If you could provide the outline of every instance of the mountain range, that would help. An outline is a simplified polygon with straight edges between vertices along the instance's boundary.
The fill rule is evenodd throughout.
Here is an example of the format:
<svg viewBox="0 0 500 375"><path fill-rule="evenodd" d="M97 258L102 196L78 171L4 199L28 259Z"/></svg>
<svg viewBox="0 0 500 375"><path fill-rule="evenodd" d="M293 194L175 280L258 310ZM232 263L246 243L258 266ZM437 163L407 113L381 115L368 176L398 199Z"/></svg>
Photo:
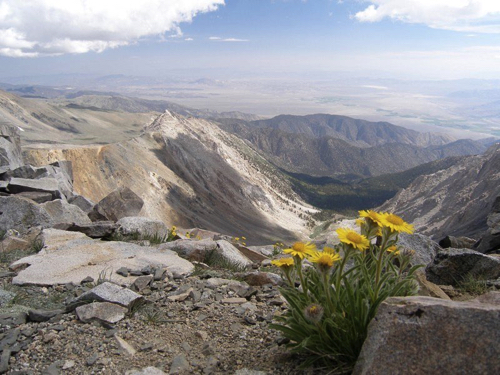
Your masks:
<svg viewBox="0 0 500 375"><path fill-rule="evenodd" d="M333 115L311 115L309 116L278 116L272 119L247 122L240 120L218 120L222 128L247 140L275 164L286 171L314 176L324 176L337 177L341 175L355 175L361 177L367 177L403 171L421 164L448 157L483 153L487 148L484 142L463 139L457 140L451 137L427 133L421 133L386 123L376 123Z"/></svg>
<svg viewBox="0 0 500 375"><path fill-rule="evenodd" d="M398 212L424 233L436 236L453 233L475 236L485 229L487 210L498 189L498 161L493 146L483 154L492 139L474 141L430 133L420 133L387 123L377 123L335 115L279 116L265 120L234 112L222 113L192 109L168 102L127 97L106 93L98 95L77 91L51 99L27 98L0 91L0 121L20 127L27 160L36 166L62 159L71 160L74 166L76 191L97 201L123 184L142 194L145 202L144 214L186 228L196 226L224 233L245 235L255 243L267 243L271 240L290 239L306 235L317 221L320 209L349 213L383 204L381 209Z"/></svg>

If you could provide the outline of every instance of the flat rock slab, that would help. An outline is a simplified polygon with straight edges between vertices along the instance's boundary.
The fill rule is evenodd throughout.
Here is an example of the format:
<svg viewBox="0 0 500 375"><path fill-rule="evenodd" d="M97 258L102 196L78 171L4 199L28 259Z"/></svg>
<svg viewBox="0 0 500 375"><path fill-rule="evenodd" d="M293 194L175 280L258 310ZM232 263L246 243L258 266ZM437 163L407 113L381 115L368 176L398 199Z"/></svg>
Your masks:
<svg viewBox="0 0 500 375"><path fill-rule="evenodd" d="M84 293L75 300L76 303L93 301L102 302L106 302L120 305L129 309L143 298L142 296L136 293L131 290L109 282L105 282Z"/></svg>
<svg viewBox="0 0 500 375"><path fill-rule="evenodd" d="M12 193L28 192L29 191L46 192L52 194L53 198L61 198L62 194L59 189L58 181L54 178L47 177L34 180L30 179L16 178L11 179L8 186L8 190Z"/></svg>
<svg viewBox="0 0 500 375"><path fill-rule="evenodd" d="M188 261L179 257L174 251L136 245L130 243L94 240L79 232L71 232L54 229L46 229L42 232L44 247L38 254L23 258L15 262L10 266L17 269L22 265L27 265L27 268L19 272L12 282L18 285L32 284L37 285L52 285L72 283L80 284L82 280L89 276L96 280L103 276L104 271L113 281L123 284L129 285L136 279L131 277L124 277L112 272L122 267L133 269L142 269L147 266L158 268L165 268L175 276L180 277L186 276L194 270L194 265Z"/></svg>
<svg viewBox="0 0 500 375"><path fill-rule="evenodd" d="M379 308L377 314L370 324L367 337L352 375L369 374L373 375L398 374L439 374L443 375L490 374L500 374L500 306L489 303L450 301L428 297L397 297L387 299Z"/></svg>
<svg viewBox="0 0 500 375"><path fill-rule="evenodd" d="M88 322L95 319L101 321L112 324L116 323L123 319L128 311L128 309L122 306L115 304L107 302L95 302L89 304L83 305L76 308L76 313L79 319L84 322Z"/></svg>

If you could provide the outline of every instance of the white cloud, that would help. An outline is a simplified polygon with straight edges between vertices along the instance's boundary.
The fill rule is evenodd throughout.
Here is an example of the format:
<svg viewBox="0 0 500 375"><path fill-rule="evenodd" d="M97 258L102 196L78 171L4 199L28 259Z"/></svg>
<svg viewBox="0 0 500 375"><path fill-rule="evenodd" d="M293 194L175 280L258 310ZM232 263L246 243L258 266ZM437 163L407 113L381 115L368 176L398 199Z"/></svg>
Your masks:
<svg viewBox="0 0 500 375"><path fill-rule="evenodd" d="M134 43L148 36L162 36L167 32L173 32L175 36L183 36L178 24L185 22L190 22L197 14L216 10L220 5L224 5L224 0L77 0L0 0L0 55L16 57L31 57L72 53L101 52L109 48L114 48Z"/></svg>
<svg viewBox="0 0 500 375"><path fill-rule="evenodd" d="M185 37L185 41L193 41L194 39L190 37L186 38Z"/></svg>
<svg viewBox="0 0 500 375"><path fill-rule="evenodd" d="M433 28L467 32L490 33L500 33L500 0L365 0L371 4L362 11L355 14L355 18L362 22L377 22L387 17L396 20L409 23L416 23L425 24Z"/></svg>
<svg viewBox="0 0 500 375"><path fill-rule="evenodd" d="M246 42L250 41L248 39L230 38L224 38L213 36L212 36L207 39L214 41L227 42Z"/></svg>
<svg viewBox="0 0 500 375"><path fill-rule="evenodd" d="M247 42L250 40L246 39L230 38L225 38L227 39L222 39L222 41L227 42Z"/></svg>

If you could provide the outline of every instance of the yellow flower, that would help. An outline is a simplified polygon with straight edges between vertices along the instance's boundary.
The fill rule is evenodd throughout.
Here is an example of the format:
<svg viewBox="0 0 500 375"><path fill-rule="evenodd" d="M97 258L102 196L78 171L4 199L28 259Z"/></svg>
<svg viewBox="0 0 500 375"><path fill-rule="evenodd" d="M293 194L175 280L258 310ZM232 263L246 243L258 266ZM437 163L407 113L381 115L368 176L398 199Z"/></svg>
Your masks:
<svg viewBox="0 0 500 375"><path fill-rule="evenodd" d="M271 263L273 265L282 268L288 268L293 266L294 265L294 261L293 258L289 257L285 257L287 258L281 258L276 260L272 260Z"/></svg>
<svg viewBox="0 0 500 375"><path fill-rule="evenodd" d="M381 216L382 215L372 210L363 210L358 212L362 218L368 219L380 226L382 226Z"/></svg>
<svg viewBox="0 0 500 375"><path fill-rule="evenodd" d="M241 237L241 238L244 242L246 239L246 237Z"/></svg>
<svg viewBox="0 0 500 375"><path fill-rule="evenodd" d="M303 259L309 254L313 251L317 249L315 245L310 243L297 242L293 244L292 248L286 249L283 252L287 254L291 254L293 256L300 257L298 258Z"/></svg>
<svg viewBox="0 0 500 375"><path fill-rule="evenodd" d="M365 236L358 233L350 229L340 228L336 231L339 237L340 241L351 246L356 249L363 251L369 248L369 240Z"/></svg>
<svg viewBox="0 0 500 375"><path fill-rule="evenodd" d="M333 265L333 264L341 259L340 255L335 253L315 251L310 254L309 259L312 263L316 263L320 269L328 269L334 266Z"/></svg>
<svg viewBox="0 0 500 375"><path fill-rule="evenodd" d="M171 230L174 231L176 231L177 227L176 226L172 226Z"/></svg>
<svg viewBox="0 0 500 375"><path fill-rule="evenodd" d="M393 245L386 249L386 251L395 255L399 255L400 253L400 252L395 245Z"/></svg>
<svg viewBox="0 0 500 375"><path fill-rule="evenodd" d="M413 225L406 223L402 218L397 215L390 213L385 213L381 215L382 224L387 227L391 228L391 231L402 232L412 234L414 231Z"/></svg>
<svg viewBox="0 0 500 375"><path fill-rule="evenodd" d="M246 246L246 243L244 242L241 243L242 246Z"/></svg>
<svg viewBox="0 0 500 375"><path fill-rule="evenodd" d="M328 253L333 255L337 253L336 252L335 249L334 249L330 247L325 246L323 249L323 252Z"/></svg>
<svg viewBox="0 0 500 375"><path fill-rule="evenodd" d="M191 236L190 232L186 232L185 236L189 239Z"/></svg>
<svg viewBox="0 0 500 375"><path fill-rule="evenodd" d="M234 239L235 241L239 241L241 239L239 237L235 237Z"/></svg>

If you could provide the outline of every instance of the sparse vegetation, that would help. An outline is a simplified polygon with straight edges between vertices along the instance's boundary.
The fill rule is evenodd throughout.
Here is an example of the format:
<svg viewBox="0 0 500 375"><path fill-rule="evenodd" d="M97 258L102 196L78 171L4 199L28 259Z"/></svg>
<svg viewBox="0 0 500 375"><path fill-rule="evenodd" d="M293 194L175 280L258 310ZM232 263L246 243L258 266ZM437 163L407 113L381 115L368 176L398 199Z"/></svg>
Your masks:
<svg viewBox="0 0 500 375"><path fill-rule="evenodd" d="M474 296L479 295L485 294L489 288L485 280L480 277L475 276L469 273L460 281L458 283L458 288L462 293L466 293Z"/></svg>

